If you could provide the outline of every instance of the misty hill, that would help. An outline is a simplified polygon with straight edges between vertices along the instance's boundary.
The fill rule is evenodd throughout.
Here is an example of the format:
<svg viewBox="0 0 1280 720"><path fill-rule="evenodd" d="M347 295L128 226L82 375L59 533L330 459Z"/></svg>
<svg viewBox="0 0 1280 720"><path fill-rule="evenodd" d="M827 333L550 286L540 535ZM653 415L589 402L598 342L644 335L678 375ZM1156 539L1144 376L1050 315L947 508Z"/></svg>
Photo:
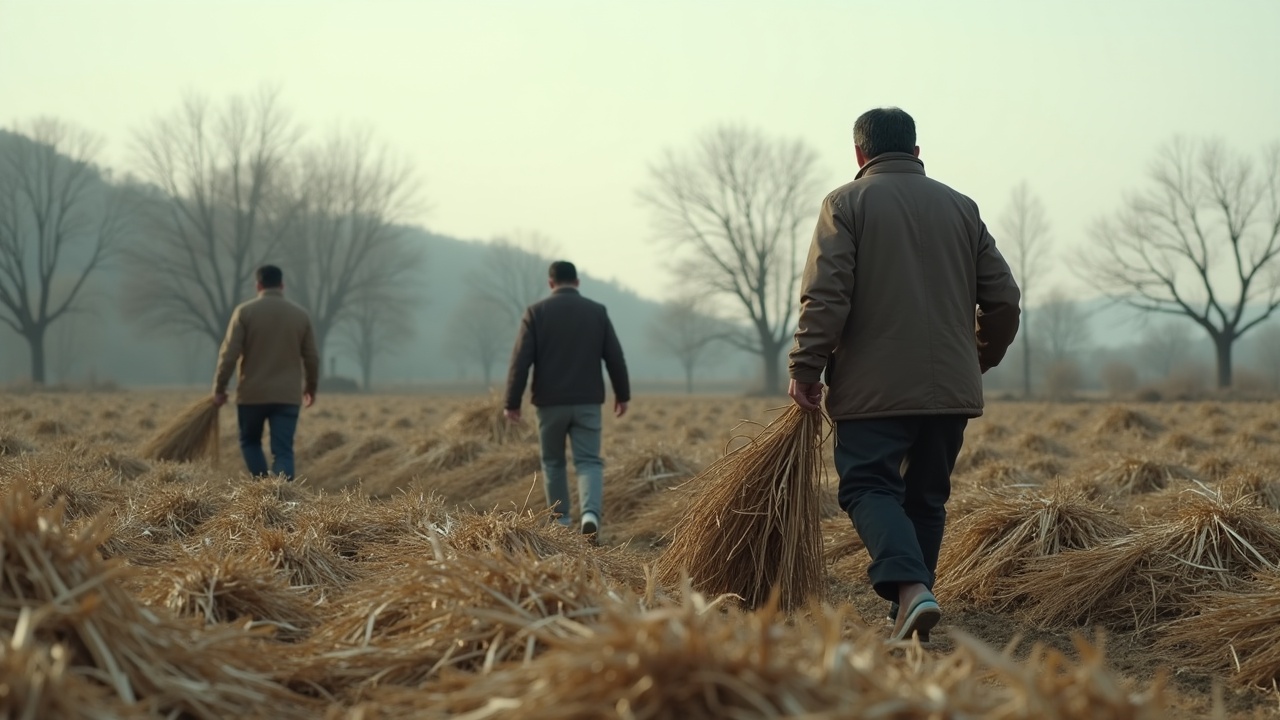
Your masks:
<svg viewBox="0 0 1280 720"><path fill-rule="evenodd" d="M49 340L51 381L79 382L90 376L131 386L201 385L210 382L217 348L203 338L161 338L127 319L122 308L124 284L132 281L121 262L98 275L88 313L73 317L56 326ZM375 384L386 386L457 381L479 384L482 373L473 362L459 361L449 349L448 324L466 296L468 277L484 270L487 244L448 237L415 228L409 230L410 240L423 248L426 259L417 279L420 301L409 309L413 331L407 342L377 362ZM651 347L647 330L661 304L583 272L581 289L584 295L606 305L623 344L633 376L639 380L674 381L682 377L678 363ZM28 354L21 340L6 328L0 328L0 382L16 382L28 377ZM741 381L745 387L756 374L756 361L740 353L728 352L716 364L700 369L701 376L721 382ZM358 377L356 362L337 345L328 349L324 371L347 377ZM506 353L494 369L495 383L505 375Z"/></svg>

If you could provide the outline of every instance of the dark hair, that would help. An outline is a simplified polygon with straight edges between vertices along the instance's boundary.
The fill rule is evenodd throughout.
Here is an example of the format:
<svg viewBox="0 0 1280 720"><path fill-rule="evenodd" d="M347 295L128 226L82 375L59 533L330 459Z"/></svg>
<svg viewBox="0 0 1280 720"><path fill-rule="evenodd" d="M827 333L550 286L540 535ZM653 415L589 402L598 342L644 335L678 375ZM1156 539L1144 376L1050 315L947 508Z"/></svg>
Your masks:
<svg viewBox="0 0 1280 720"><path fill-rule="evenodd" d="M549 270L549 279L555 283L560 284L577 282L578 278L576 268L574 264L568 261L561 260L551 263Z"/></svg>
<svg viewBox="0 0 1280 720"><path fill-rule="evenodd" d="M257 282L264 288L279 288L283 286L283 272L279 267L272 265L265 265L257 269L256 274Z"/></svg>
<svg viewBox="0 0 1280 720"><path fill-rule="evenodd" d="M861 115L854 124L854 143L869 160L885 152L913 152L916 145L916 130L914 121L908 113L896 107L872 109Z"/></svg>

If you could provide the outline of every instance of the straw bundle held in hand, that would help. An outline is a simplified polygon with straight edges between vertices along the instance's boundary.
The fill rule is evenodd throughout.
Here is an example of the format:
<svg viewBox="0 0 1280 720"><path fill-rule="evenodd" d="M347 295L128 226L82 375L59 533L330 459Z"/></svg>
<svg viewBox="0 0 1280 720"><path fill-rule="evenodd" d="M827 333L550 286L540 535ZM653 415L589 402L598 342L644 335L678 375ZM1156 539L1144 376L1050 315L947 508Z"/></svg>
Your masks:
<svg viewBox="0 0 1280 720"><path fill-rule="evenodd" d="M147 459L180 462L189 462L202 457L216 457L219 445L219 409L210 398L204 398L188 407L174 421L145 444L140 451L141 456Z"/></svg>
<svg viewBox="0 0 1280 720"><path fill-rule="evenodd" d="M738 595L749 607L763 606L775 586L779 588L781 608L793 609L820 590L823 580L821 518L823 415L792 406L749 443L721 457L690 482L702 489L673 530L673 541L657 562L658 575L664 583L675 584L686 570L696 590L713 596L728 593Z"/></svg>

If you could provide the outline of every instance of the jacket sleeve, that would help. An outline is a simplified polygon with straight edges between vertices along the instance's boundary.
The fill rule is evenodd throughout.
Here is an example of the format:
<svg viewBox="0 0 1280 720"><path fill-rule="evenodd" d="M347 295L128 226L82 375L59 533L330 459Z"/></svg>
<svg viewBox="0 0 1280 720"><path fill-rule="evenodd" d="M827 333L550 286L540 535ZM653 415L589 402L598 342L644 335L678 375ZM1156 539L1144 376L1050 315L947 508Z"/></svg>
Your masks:
<svg viewBox="0 0 1280 720"><path fill-rule="evenodd" d="M995 241L982 223L976 257L977 302L980 312L978 322L979 362L983 373L1000 363L1018 331L1020 319L1020 292L1009 266L997 248Z"/></svg>
<svg viewBox="0 0 1280 720"><path fill-rule="evenodd" d="M229 383L243 352L244 330L240 308L236 308L232 315L219 354L214 384L214 394L225 394Z"/></svg>
<svg viewBox="0 0 1280 720"><path fill-rule="evenodd" d="M616 402L625 403L630 402L630 393L629 376L622 348L613 325L606 312L604 316L605 332L605 340L603 354L604 361L613 389Z"/></svg>
<svg viewBox="0 0 1280 720"><path fill-rule="evenodd" d="M304 371L304 392L314 397L317 391L320 366L320 362L313 325L308 318L304 332L301 345L301 355Z"/></svg>
<svg viewBox="0 0 1280 720"><path fill-rule="evenodd" d="M528 375L536 356L536 335L534 329L532 308L528 308L522 318L516 342L512 354L509 369L505 408L509 410L520 410L528 379Z"/></svg>
<svg viewBox="0 0 1280 720"><path fill-rule="evenodd" d="M854 283L854 270L856 263L856 248L850 220L835 197L829 195L824 201L812 241L802 279L798 325L789 359L790 377L799 382L810 383L819 381L831 354L837 347L849 312Z"/></svg>

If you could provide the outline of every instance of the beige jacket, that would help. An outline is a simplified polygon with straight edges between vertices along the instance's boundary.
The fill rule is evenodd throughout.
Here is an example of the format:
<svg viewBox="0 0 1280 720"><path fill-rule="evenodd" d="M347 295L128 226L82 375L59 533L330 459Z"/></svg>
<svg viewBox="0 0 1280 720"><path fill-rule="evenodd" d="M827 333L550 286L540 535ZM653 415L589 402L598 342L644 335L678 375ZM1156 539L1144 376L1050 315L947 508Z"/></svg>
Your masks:
<svg viewBox="0 0 1280 720"><path fill-rule="evenodd" d="M922 161L907 153L884 153L865 164L854 181L832 192L824 199L802 280L801 310L790 361L791 378L807 383L827 379L827 410L834 420L934 414L982 415L983 405L982 373L1000 362L1018 330L1020 290L972 200L925 175ZM981 348L975 337L975 306L981 310Z"/></svg>
<svg viewBox="0 0 1280 720"><path fill-rule="evenodd" d="M226 392L228 383L239 365L236 402L243 405L264 404L301 404L303 392L315 395L318 378L319 362L314 331L307 312L284 297L281 289L270 289L260 292L258 297L237 307L232 316L220 352L214 387L215 394Z"/></svg>

